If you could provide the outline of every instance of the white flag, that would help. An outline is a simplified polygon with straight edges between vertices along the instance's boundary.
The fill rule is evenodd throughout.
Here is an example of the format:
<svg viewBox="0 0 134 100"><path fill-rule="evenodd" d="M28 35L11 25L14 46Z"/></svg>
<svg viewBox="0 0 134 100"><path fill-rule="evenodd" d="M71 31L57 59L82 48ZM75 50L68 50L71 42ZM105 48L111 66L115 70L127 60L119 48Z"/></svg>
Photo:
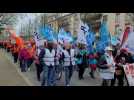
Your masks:
<svg viewBox="0 0 134 100"><path fill-rule="evenodd" d="M42 40L39 33L35 33L34 31L34 39L37 47L40 47L38 46L42 45Z"/></svg>
<svg viewBox="0 0 134 100"><path fill-rule="evenodd" d="M89 29L89 27L81 21L81 22L77 36L77 41L78 43L87 44L86 41L86 35Z"/></svg>

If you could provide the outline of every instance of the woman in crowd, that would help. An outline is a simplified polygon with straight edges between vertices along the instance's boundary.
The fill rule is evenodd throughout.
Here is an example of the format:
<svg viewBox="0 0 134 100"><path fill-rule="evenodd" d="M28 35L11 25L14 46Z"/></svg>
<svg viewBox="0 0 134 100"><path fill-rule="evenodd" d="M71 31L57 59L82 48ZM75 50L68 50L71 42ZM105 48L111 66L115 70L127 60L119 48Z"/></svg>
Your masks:
<svg viewBox="0 0 134 100"><path fill-rule="evenodd" d="M111 86L114 86L115 84L116 78L118 81L118 86L123 86L124 84L124 79L125 73L124 72L123 65L127 64L126 63L125 58L123 57L119 59L116 63L115 68L115 72L114 79L111 80Z"/></svg>
<svg viewBox="0 0 134 100"><path fill-rule="evenodd" d="M94 79L95 78L94 74L96 70L97 66L97 54L96 50L94 46L94 45L93 43L93 47L89 54L89 58L88 56L89 60L89 65L91 69L91 72L89 73L92 79L93 78Z"/></svg>
<svg viewBox="0 0 134 100"><path fill-rule="evenodd" d="M112 48L110 47L106 47L105 50L105 54L101 56L101 57L99 61L100 75L103 80L102 85L103 86L109 86L110 83L112 79L114 79L115 68L115 64L112 54Z"/></svg>
<svg viewBox="0 0 134 100"><path fill-rule="evenodd" d="M28 50L27 48L29 55L29 56L27 60L27 64L28 70L30 70L30 66L31 66L33 62L33 57L34 59L33 55L34 57L35 48L35 44L33 42L29 42L28 45Z"/></svg>
<svg viewBox="0 0 134 100"><path fill-rule="evenodd" d="M19 48L18 47L16 43L13 48L13 51L14 63L17 63L18 57Z"/></svg>
<svg viewBox="0 0 134 100"><path fill-rule="evenodd" d="M77 59L77 63L76 61L78 68L78 72L79 70L78 75L78 76L80 80L83 79L84 79L83 76L85 69L88 65L87 64L87 50L85 50L85 45L83 44L81 44L79 48L78 53L76 57Z"/></svg>
<svg viewBox="0 0 134 100"><path fill-rule="evenodd" d="M40 62L39 60L39 56L40 50L37 50L40 48L36 48L36 49L33 56L35 65L36 66L36 70L37 80L40 81L41 79L41 72L43 71L43 67Z"/></svg>
<svg viewBox="0 0 134 100"><path fill-rule="evenodd" d="M27 61L29 57L29 54L27 48L28 50L27 45L27 43L25 43L24 47L20 49L19 56L20 63L20 67L22 72L26 72L27 68Z"/></svg>

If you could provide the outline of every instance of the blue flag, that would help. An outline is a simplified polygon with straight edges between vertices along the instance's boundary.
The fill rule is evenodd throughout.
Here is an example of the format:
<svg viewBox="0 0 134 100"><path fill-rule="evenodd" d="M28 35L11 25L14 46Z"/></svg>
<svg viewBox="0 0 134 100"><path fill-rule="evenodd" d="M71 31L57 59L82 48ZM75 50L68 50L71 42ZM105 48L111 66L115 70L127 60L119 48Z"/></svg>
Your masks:
<svg viewBox="0 0 134 100"><path fill-rule="evenodd" d="M109 40L111 40L110 37L110 32L108 30L106 22L104 22L102 23L99 33L100 31L100 38L99 42L98 42L96 47L98 52L103 52L106 46L108 46L111 41Z"/></svg>
<svg viewBox="0 0 134 100"><path fill-rule="evenodd" d="M90 33L89 31L86 37L87 45L90 47L92 47L92 45L95 40L95 36L93 35L96 33L94 33L90 31Z"/></svg>
<svg viewBox="0 0 134 100"><path fill-rule="evenodd" d="M58 41L62 41L63 42L64 41L69 42L73 42L73 36L72 38L71 33L66 32L62 27L59 31L58 37Z"/></svg>
<svg viewBox="0 0 134 100"><path fill-rule="evenodd" d="M44 26L46 27L42 27L40 28L40 32L44 37L46 39L49 41L54 41L54 38L53 33L54 35L53 29L49 26Z"/></svg>
<svg viewBox="0 0 134 100"><path fill-rule="evenodd" d="M110 32L108 30L106 22L103 22L100 29L100 40L106 43L107 44L109 44L110 40Z"/></svg>
<svg viewBox="0 0 134 100"><path fill-rule="evenodd" d="M103 53L104 53L105 47L108 46L104 43L106 42L99 41L98 43L97 41L96 49L98 52Z"/></svg>

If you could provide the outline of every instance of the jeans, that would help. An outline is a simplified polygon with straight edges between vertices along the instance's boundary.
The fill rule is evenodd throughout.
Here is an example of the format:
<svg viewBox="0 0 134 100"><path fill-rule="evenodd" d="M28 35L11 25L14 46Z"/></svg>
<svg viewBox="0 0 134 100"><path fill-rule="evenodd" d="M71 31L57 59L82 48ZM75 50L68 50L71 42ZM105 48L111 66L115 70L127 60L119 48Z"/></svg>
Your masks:
<svg viewBox="0 0 134 100"><path fill-rule="evenodd" d="M7 52L10 52L10 50L11 49L7 48Z"/></svg>
<svg viewBox="0 0 134 100"><path fill-rule="evenodd" d="M20 60L20 67L22 72L26 72L27 64L26 60L22 59L24 60Z"/></svg>
<svg viewBox="0 0 134 100"><path fill-rule="evenodd" d="M41 86L46 86L47 81L48 79L47 80L48 76L48 66L44 64L41 64L42 67L43 65L43 73Z"/></svg>
<svg viewBox="0 0 134 100"><path fill-rule="evenodd" d="M13 54L14 58L14 63L17 63L18 55L18 53L15 53Z"/></svg>
<svg viewBox="0 0 134 100"><path fill-rule="evenodd" d="M83 73L84 75L85 68L82 64L78 64L79 70L79 74L78 72L79 79L82 79L83 77Z"/></svg>
<svg viewBox="0 0 134 100"><path fill-rule="evenodd" d="M111 80L103 79L102 84L102 86L111 86L109 85L111 81Z"/></svg>
<svg viewBox="0 0 134 100"><path fill-rule="evenodd" d="M42 66L40 65L42 64L39 64L35 63L36 68L37 76L38 81L40 81L40 75L43 70Z"/></svg>
<svg viewBox="0 0 134 100"><path fill-rule="evenodd" d="M62 70L62 65L57 65L56 64L55 69L56 74L59 74Z"/></svg>
<svg viewBox="0 0 134 100"><path fill-rule="evenodd" d="M116 79L118 79L118 86L123 86L124 84L124 75L117 75L119 76L115 75L114 74L114 79L111 80L111 86L114 86L115 84Z"/></svg>
<svg viewBox="0 0 134 100"><path fill-rule="evenodd" d="M27 66L29 69L32 63L33 63L33 59L31 58L27 60Z"/></svg>
<svg viewBox="0 0 134 100"><path fill-rule="evenodd" d="M55 67L54 66L50 66L44 65L43 68L43 80L41 86L54 86L55 84Z"/></svg>
<svg viewBox="0 0 134 100"><path fill-rule="evenodd" d="M73 72L73 66L65 66L65 84L66 86L70 84L70 82Z"/></svg>
<svg viewBox="0 0 134 100"><path fill-rule="evenodd" d="M56 82L55 77L55 67L53 66L48 66L48 79L47 77L48 81L47 79L47 85L50 86L54 86L55 84L55 80Z"/></svg>

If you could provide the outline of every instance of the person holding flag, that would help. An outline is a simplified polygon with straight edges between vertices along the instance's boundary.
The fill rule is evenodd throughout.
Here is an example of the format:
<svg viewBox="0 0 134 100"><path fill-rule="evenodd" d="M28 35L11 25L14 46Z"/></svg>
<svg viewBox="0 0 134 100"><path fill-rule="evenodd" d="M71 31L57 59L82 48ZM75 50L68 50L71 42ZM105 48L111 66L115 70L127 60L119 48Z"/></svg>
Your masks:
<svg viewBox="0 0 134 100"><path fill-rule="evenodd" d="M39 59L39 55L41 51L42 50L44 50L42 48L44 47L45 49L46 45L46 40L43 39L42 41L39 36L40 36L39 33L34 32L34 37L33 37L35 44L36 47L35 48L34 54L33 55L34 61L36 68L36 73L38 82L39 81L41 81L41 74L43 70L43 66L44 66L42 62L42 59Z"/></svg>
<svg viewBox="0 0 134 100"><path fill-rule="evenodd" d="M64 43L64 48L63 52L62 57L64 60L63 64L64 63L63 67L64 65L65 71L65 85L68 86L70 85L70 81L73 74L73 70L75 65L75 51L72 47L71 45L72 39L72 37L67 36L69 37L67 37L65 34L66 37L63 37Z"/></svg>
<svg viewBox="0 0 134 100"><path fill-rule="evenodd" d="M76 59L77 57L76 63L79 69L78 72L79 70L78 75L78 76L80 80L85 78L83 76L83 75L85 71L85 69L88 65L87 62L88 64L87 57L87 53L86 46L84 44L80 44L80 46L77 52L77 54Z"/></svg>
<svg viewBox="0 0 134 100"><path fill-rule="evenodd" d="M78 76L80 80L83 79L84 79L83 76L85 69L88 65L87 62L87 52L86 47L88 44L86 39L86 35L88 35L89 28L87 24L84 24L81 20L80 28L79 26L77 37L77 41L78 47L77 52L76 56L77 54L76 58L77 58L76 62L79 70L78 69L79 73L78 71Z"/></svg>

